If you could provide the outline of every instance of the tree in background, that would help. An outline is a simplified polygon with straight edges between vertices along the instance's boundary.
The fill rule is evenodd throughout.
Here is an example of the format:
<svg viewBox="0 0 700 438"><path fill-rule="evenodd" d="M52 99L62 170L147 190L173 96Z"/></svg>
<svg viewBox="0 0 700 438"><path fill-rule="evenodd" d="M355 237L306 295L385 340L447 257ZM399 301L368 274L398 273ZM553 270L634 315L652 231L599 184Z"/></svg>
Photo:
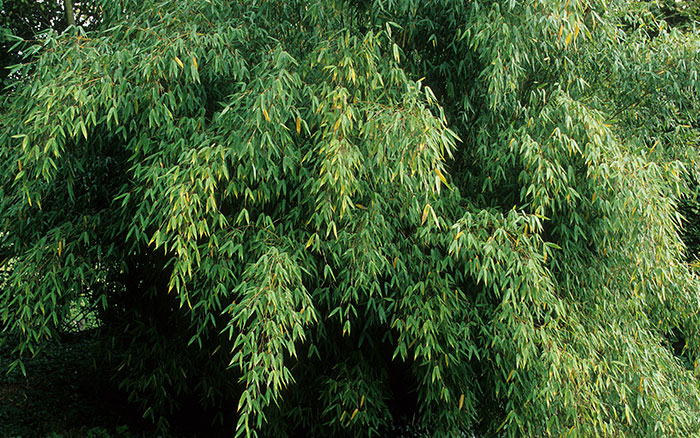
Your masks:
<svg viewBox="0 0 700 438"><path fill-rule="evenodd" d="M94 29L99 23L99 16L95 2L87 0L76 2L66 0L56 1L14 0L8 1L0 1L0 89L4 88L7 78L12 66L29 60L27 49L41 39L44 32L51 29L59 33L63 32L68 24L68 15L65 10L69 2L73 10L72 14L74 23L88 29Z"/></svg>
<svg viewBox="0 0 700 438"><path fill-rule="evenodd" d="M680 200L692 199L697 174L698 36L692 3L576 0L508 1L210 1L102 2L98 29L49 34L17 77L0 119L0 262L9 275L0 293L3 330L16 336L19 355L38 352L43 340L57 336L74 300L87 297L100 311L104 341L115 379L163 430L174 413L195 405L221 417L235 412L235 433L246 436L344 436L377 435L393 423L416 419L438 437L472 428L487 436L697 436L700 422L698 282L681 239Z"/></svg>

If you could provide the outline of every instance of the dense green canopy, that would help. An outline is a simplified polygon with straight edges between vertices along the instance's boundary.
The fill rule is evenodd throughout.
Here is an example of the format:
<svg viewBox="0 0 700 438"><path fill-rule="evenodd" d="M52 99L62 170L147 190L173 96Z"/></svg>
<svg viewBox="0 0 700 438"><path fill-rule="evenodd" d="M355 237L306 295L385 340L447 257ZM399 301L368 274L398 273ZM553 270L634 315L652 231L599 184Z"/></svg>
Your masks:
<svg viewBox="0 0 700 438"><path fill-rule="evenodd" d="M234 415L239 436L354 436L377 435L389 425L415 419L439 436L471 429L487 436L700 437L700 298L693 260L683 242L679 203L694 207L698 140L700 39L694 2L621 0L455 1L440 0L192 1L127 1L103 1L96 31L75 28L43 38L34 58L14 72L13 89L2 100L0 123L0 268L7 278L0 288L0 322L17 340L18 354L39 351L42 341L59 335L75 300L88 300L99 309L108 361L119 384L164 429L173 413L194 403L222 416Z"/></svg>

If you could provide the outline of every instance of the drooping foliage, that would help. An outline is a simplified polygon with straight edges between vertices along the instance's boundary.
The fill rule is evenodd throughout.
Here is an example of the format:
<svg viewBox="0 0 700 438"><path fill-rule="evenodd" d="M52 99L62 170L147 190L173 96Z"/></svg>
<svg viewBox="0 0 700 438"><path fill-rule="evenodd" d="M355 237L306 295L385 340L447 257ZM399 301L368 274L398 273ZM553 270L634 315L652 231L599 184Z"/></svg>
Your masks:
<svg viewBox="0 0 700 438"><path fill-rule="evenodd" d="M145 414L165 429L172 415L194 404L220 418L235 417L230 433L245 436L375 436L394 423L417 420L438 436L474 429L487 436L697 436L700 419L698 282L684 244L680 202L692 206L697 175L699 37L693 3L577 0L501 1L153 1L103 2L96 31L73 28L61 35L49 34L32 60L21 68L0 117L0 269L7 277L0 291L0 316L5 330L18 337L18 354L39 352L42 340L58 336L75 300L89 300L100 311L108 367Z"/></svg>

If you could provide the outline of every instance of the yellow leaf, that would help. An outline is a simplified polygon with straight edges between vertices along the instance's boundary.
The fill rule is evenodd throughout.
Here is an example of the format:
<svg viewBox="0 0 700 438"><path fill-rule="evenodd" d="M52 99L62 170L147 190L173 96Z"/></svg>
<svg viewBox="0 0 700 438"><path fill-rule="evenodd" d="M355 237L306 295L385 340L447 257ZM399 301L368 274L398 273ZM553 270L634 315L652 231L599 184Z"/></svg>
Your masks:
<svg viewBox="0 0 700 438"><path fill-rule="evenodd" d="M300 126L301 120L300 118L297 114L296 121L296 130L297 134L300 134L300 132L301 124Z"/></svg>
<svg viewBox="0 0 700 438"><path fill-rule="evenodd" d="M268 121L269 123L270 119L269 115L266 109L262 109L262 112L267 122Z"/></svg>
<svg viewBox="0 0 700 438"><path fill-rule="evenodd" d="M193 63L195 68L198 68L198 65L195 57L194 56L193 54L192 59Z"/></svg>
<svg viewBox="0 0 700 438"><path fill-rule="evenodd" d="M358 411L357 407L353 412L350 419L352 421L358 412Z"/></svg>
<svg viewBox="0 0 700 438"><path fill-rule="evenodd" d="M427 218L431 207L429 203L427 204L426 204L423 210L421 221L421 225L423 225L425 222Z"/></svg>
<svg viewBox="0 0 700 438"><path fill-rule="evenodd" d="M437 168L436 167L435 172L438 176L440 180L441 181L447 186L448 184L445 177L441 171L439 171L441 170Z"/></svg>
<svg viewBox="0 0 700 438"><path fill-rule="evenodd" d="M459 401L458 411L459 410L461 410L463 406L465 398L465 395L463 394L461 394Z"/></svg>
<svg viewBox="0 0 700 438"><path fill-rule="evenodd" d="M360 405L360 407L362 407L364 403L365 399L365 398L364 394L361 398Z"/></svg>
<svg viewBox="0 0 700 438"><path fill-rule="evenodd" d="M174 59L175 61L180 67L184 69L184 67L183 62L178 58L180 57L175 56Z"/></svg>
<svg viewBox="0 0 700 438"><path fill-rule="evenodd" d="M509 374L506 381L508 381L506 382L510 381L514 373L514 368Z"/></svg>
<svg viewBox="0 0 700 438"><path fill-rule="evenodd" d="M651 153L659 143L659 142L657 139L649 151L649 153Z"/></svg>
<svg viewBox="0 0 700 438"><path fill-rule="evenodd" d="M568 46L570 43L572 39L573 34L571 33L569 34L568 34L565 41L565 45Z"/></svg>
<svg viewBox="0 0 700 438"><path fill-rule="evenodd" d="M338 129L340 125L342 119L338 118L334 125L333 132L334 130L334 134Z"/></svg>

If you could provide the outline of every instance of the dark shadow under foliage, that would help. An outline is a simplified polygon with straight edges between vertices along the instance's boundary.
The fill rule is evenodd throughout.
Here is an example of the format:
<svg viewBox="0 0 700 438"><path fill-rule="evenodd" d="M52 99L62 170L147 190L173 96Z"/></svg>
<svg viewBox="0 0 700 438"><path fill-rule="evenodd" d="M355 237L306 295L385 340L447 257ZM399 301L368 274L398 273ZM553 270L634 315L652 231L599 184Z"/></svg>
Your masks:
<svg viewBox="0 0 700 438"><path fill-rule="evenodd" d="M105 375L107 368L96 368L95 364L103 363L97 355L96 335L95 330L67 336L62 340L45 344L40 355L33 359L29 358L25 361L26 377L17 368L8 374L4 373L0 377L0 437L43 438L55 434L64 438L88 436L89 430L97 436L99 431L109 431L111 437L132 436L127 432L148 431L151 426L141 420L141 414L127 403L126 396L109 383L109 375ZM3 345L0 349L0 366L6 369L14 359L9 348Z"/></svg>

